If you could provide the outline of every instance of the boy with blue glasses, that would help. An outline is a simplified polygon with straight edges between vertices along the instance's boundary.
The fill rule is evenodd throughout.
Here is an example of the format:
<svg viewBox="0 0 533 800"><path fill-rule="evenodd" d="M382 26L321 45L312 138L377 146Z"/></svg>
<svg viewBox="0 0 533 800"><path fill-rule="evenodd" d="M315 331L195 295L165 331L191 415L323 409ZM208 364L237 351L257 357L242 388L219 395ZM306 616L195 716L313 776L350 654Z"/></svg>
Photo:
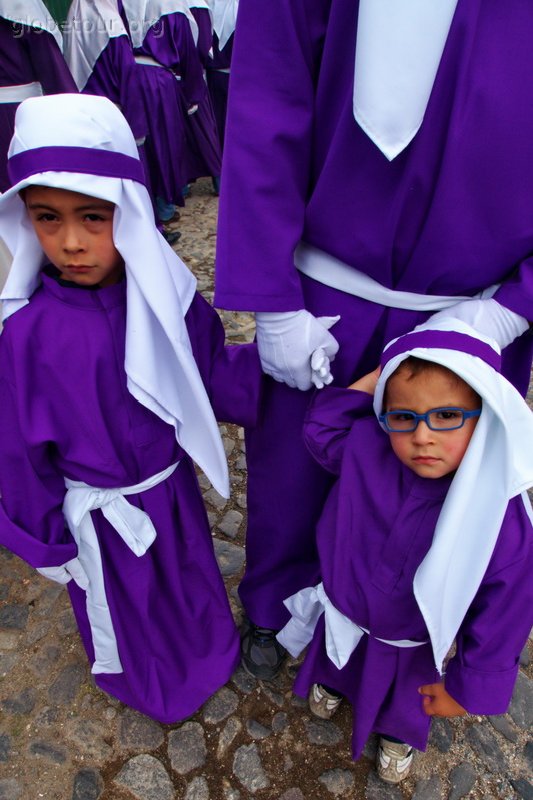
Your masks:
<svg viewBox="0 0 533 800"><path fill-rule="evenodd" d="M511 698L521 652L533 623L531 571L533 566L531 508L525 489L533 484L533 417L523 398L499 373L499 347L465 324L445 319L431 321L394 341L385 350L380 368L345 389L326 387L316 395L307 414L304 433L307 446L320 464L339 477L329 496L316 532L323 583L302 590L284 601L293 617L277 637L293 656L311 643L295 683L295 692L308 697L311 711L324 719L332 716L345 696L353 707L352 757L358 758L370 733L379 732L377 771L386 782L397 783L409 776L414 749L426 749L431 717L505 713ZM450 648L455 641L456 653L449 659Z"/></svg>

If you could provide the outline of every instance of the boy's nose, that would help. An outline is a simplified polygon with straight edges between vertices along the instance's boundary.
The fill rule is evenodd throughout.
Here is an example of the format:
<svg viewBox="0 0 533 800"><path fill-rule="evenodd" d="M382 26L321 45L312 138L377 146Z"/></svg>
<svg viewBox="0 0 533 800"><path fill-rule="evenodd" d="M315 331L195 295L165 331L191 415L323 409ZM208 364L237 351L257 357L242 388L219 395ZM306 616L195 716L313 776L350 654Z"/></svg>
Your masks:
<svg viewBox="0 0 533 800"><path fill-rule="evenodd" d="M418 424L416 428L412 433L413 439L416 443L424 443L433 439L433 432L428 426L424 420L419 420Z"/></svg>
<svg viewBox="0 0 533 800"><path fill-rule="evenodd" d="M63 247L66 252L78 252L84 249L83 239L76 225L66 225L64 229Z"/></svg>

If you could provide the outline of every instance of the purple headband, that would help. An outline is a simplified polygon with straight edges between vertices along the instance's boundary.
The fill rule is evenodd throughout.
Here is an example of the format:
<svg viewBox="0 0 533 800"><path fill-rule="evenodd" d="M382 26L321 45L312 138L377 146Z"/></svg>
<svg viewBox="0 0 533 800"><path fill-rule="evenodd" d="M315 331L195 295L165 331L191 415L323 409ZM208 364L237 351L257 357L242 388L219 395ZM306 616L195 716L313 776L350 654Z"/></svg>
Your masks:
<svg viewBox="0 0 533 800"><path fill-rule="evenodd" d="M401 337L386 349L382 356L381 366L384 367L386 363L396 356L417 347L433 349L437 348L457 351L480 358L499 373L501 368L501 357L489 344L466 334L453 331L425 330L409 333Z"/></svg>
<svg viewBox="0 0 533 800"><path fill-rule="evenodd" d="M61 171L96 175L107 177L130 179L145 185L145 178L142 163L138 159L119 152L81 147L51 146L30 149L10 157L7 165L10 181L13 186L33 175L49 171Z"/></svg>

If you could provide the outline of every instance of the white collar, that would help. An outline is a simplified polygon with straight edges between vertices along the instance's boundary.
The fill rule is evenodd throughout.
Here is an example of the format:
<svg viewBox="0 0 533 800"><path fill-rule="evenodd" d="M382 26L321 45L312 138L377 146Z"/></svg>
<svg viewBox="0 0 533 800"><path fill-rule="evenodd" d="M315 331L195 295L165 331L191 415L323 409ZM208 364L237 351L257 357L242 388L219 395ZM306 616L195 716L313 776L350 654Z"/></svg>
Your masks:
<svg viewBox="0 0 533 800"><path fill-rule="evenodd" d="M132 42L135 49L141 47L145 37L152 26L156 24L162 16L180 12L185 15L189 21L195 44L198 39L198 27L186 0L122 0L127 19Z"/></svg>
<svg viewBox="0 0 533 800"><path fill-rule="evenodd" d="M39 28L48 32L54 37L61 51L62 48L62 37L57 23L41 0L0 0L0 15L10 21L31 27Z"/></svg>
<svg viewBox="0 0 533 800"><path fill-rule="evenodd" d="M128 35L123 22L118 12L115 0L81 0L73 0L68 13L63 33L64 37L64 50L65 58L78 88L81 92L92 73L95 63L107 45L110 39L123 35Z"/></svg>
<svg viewBox="0 0 533 800"><path fill-rule="evenodd" d="M407 147L421 126L458 0L439 0L432 2L423 0L360 0L357 33L354 78L353 112L356 120L370 138L390 161Z"/></svg>
<svg viewBox="0 0 533 800"><path fill-rule="evenodd" d="M213 23L213 27L218 39L219 50L223 50L235 30L238 10L239 0L208 0L212 11Z"/></svg>

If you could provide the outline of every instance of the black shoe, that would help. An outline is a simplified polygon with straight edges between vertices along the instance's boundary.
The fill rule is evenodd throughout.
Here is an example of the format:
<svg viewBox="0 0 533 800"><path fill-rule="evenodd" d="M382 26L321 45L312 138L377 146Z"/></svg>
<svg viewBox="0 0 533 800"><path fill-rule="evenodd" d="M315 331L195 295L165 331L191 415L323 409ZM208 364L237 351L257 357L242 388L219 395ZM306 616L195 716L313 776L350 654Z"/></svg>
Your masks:
<svg viewBox="0 0 533 800"><path fill-rule="evenodd" d="M165 239L171 246L177 242L181 237L181 231L174 231L163 229L163 236Z"/></svg>
<svg viewBox="0 0 533 800"><path fill-rule="evenodd" d="M276 638L276 630L257 626L248 621L241 643L242 664L246 672L261 680L272 680L278 673L286 656L286 651Z"/></svg>

